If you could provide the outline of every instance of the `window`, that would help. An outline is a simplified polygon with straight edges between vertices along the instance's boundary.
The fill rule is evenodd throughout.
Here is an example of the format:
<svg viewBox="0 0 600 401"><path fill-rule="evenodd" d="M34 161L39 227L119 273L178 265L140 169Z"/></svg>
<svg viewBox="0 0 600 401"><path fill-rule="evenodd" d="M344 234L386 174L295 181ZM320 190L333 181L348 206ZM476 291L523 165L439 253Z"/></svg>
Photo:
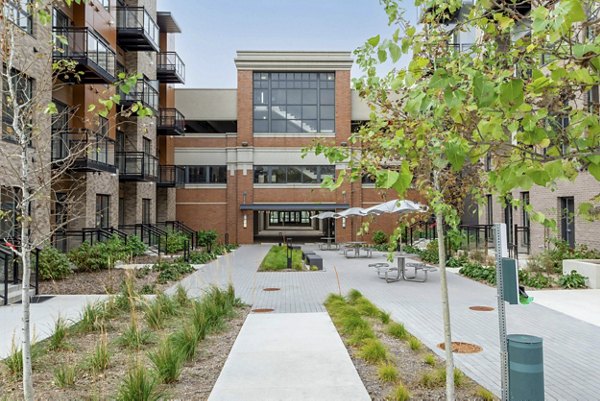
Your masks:
<svg viewBox="0 0 600 401"><path fill-rule="evenodd" d="M52 20L52 24L54 28L67 28L71 26L72 25L72 21L61 11L55 8L53 9Z"/></svg>
<svg viewBox="0 0 600 401"><path fill-rule="evenodd" d="M493 199L491 194L487 194L489 195L486 195L486 204L487 224L489 225L493 224L494 220L493 219Z"/></svg>
<svg viewBox="0 0 600 401"><path fill-rule="evenodd" d="M4 0L4 14L8 20L12 22L27 33L32 34L33 30L32 27L33 27L31 11L32 4L32 0Z"/></svg>
<svg viewBox="0 0 600 401"><path fill-rule="evenodd" d="M151 224L151 217L150 219L151 213L151 199L144 198L143 200L142 198L142 224Z"/></svg>
<svg viewBox="0 0 600 401"><path fill-rule="evenodd" d="M3 77L2 116L2 136L5 140L17 142L18 139L12 126L14 119L13 101L9 92L9 82L5 74ZM13 69L9 75L16 95L16 100L19 105L25 105L32 99L33 93L33 84L34 80L16 70ZM21 120L28 119L32 118L27 116L29 108L25 107L21 111ZM27 124L21 124L25 130L30 130Z"/></svg>
<svg viewBox="0 0 600 401"><path fill-rule="evenodd" d="M97 0L97 2L103 6L106 10L109 10L110 6L110 0Z"/></svg>
<svg viewBox="0 0 600 401"><path fill-rule="evenodd" d="M269 225L279 225L283 226L290 225L298 225L311 226L310 211L269 211Z"/></svg>
<svg viewBox="0 0 600 401"><path fill-rule="evenodd" d="M287 184L301 183L306 184L317 183L321 183L325 177L335 177L335 166L331 165L325 165L321 166L254 166L254 183Z"/></svg>
<svg viewBox="0 0 600 401"><path fill-rule="evenodd" d="M530 227L530 217L526 209L526 208L530 203L530 196L529 192L523 192L521 193L522 215L522 225L525 227Z"/></svg>
<svg viewBox="0 0 600 401"><path fill-rule="evenodd" d="M203 184L210 183L215 184L227 182L227 166L200 166L190 165L185 167L185 183L192 184Z"/></svg>
<svg viewBox="0 0 600 401"><path fill-rule="evenodd" d="M574 197L559 197L559 211L560 221L561 239L567 243L571 248L575 248L575 218Z"/></svg>
<svg viewBox="0 0 600 401"><path fill-rule="evenodd" d="M588 93L588 111L591 113L600 114L600 86L596 85L592 87L592 88Z"/></svg>
<svg viewBox="0 0 600 401"><path fill-rule="evenodd" d="M67 229L66 228L68 220L67 209L67 193L57 192L55 195L55 223L56 229L61 230Z"/></svg>
<svg viewBox="0 0 600 401"><path fill-rule="evenodd" d="M108 195L96 194L96 228L106 228L110 227L110 196Z"/></svg>
<svg viewBox="0 0 600 401"><path fill-rule="evenodd" d="M273 73L262 72L253 74L254 91L253 96L253 110L254 132L261 133L270 133L335 132L335 73L309 73L305 72Z"/></svg>
<svg viewBox="0 0 600 401"><path fill-rule="evenodd" d="M21 199L21 193L20 189L16 187L0 186L0 209L1 213L0 222L0 238L5 239L10 239L20 237L20 226L18 218L18 205Z"/></svg>

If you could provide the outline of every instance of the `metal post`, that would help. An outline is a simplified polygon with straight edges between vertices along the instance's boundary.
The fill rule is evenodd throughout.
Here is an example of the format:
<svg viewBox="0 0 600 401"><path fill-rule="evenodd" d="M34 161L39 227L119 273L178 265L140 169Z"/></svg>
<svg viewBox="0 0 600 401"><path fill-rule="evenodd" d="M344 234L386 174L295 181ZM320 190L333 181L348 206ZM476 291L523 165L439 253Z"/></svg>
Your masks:
<svg viewBox="0 0 600 401"><path fill-rule="evenodd" d="M506 225L503 223L497 223L494 225L495 235L496 269L497 295L499 326L500 351L501 369L501 397L502 401L508 401L508 380L509 374L508 363L507 340L506 317L503 282L502 258L506 256Z"/></svg>
<svg viewBox="0 0 600 401"><path fill-rule="evenodd" d="M288 237L286 241L287 241L287 247L286 251L287 261L287 267L288 269L292 269L292 239Z"/></svg>
<svg viewBox="0 0 600 401"><path fill-rule="evenodd" d="M9 283L8 274L9 269L8 268L8 255L5 255L4 262L4 305L8 305L8 287Z"/></svg>
<svg viewBox="0 0 600 401"><path fill-rule="evenodd" d="M518 226L516 223L514 226L514 239L515 255L515 259L517 260L520 258L518 257L519 253L518 230Z"/></svg>

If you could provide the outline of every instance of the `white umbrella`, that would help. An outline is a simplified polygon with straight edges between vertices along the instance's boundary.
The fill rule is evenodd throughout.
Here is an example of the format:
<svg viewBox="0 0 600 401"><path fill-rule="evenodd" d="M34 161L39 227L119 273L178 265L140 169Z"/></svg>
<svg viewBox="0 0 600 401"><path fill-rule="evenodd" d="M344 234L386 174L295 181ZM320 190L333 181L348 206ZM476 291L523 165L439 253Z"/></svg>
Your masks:
<svg viewBox="0 0 600 401"><path fill-rule="evenodd" d="M354 216L365 216L367 215L365 209L358 207L354 207L335 213L333 217L336 218Z"/></svg>
<svg viewBox="0 0 600 401"><path fill-rule="evenodd" d="M371 207L364 210L368 215L380 215L386 213L398 213L421 212L425 212L429 209L427 207L415 202L408 200L394 200L386 202Z"/></svg>
<svg viewBox="0 0 600 401"><path fill-rule="evenodd" d="M336 218L334 214L336 213L330 211L326 211L310 217L312 219L316 219L314 218L321 220L328 218Z"/></svg>

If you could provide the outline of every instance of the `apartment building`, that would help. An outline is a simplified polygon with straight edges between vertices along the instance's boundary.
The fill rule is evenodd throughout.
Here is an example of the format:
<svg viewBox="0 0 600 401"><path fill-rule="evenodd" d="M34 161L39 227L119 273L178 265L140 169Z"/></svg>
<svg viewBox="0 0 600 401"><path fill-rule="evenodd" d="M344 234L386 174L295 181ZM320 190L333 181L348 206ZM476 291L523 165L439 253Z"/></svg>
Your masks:
<svg viewBox="0 0 600 401"><path fill-rule="evenodd" d="M562 240L573 247L577 244L583 244L600 250L600 220L588 221L577 214L580 204L593 201L600 193L600 184L588 171L581 171L574 181L563 180L552 187L534 186L528 190L515 190L504 199L500 199L488 194L485 203L466 214L466 224L473 226L481 226L504 222L508 228L508 237L509 243L516 245L520 253L529 253L534 254L551 247L555 239ZM523 18L517 21L512 33L512 40L528 36L531 28L527 17L533 8L531 2L525 1L514 5L514 11ZM587 93L582 93L580 97L571 102L571 106L576 109L584 108L599 114L599 90L597 86ZM478 32L454 32L452 46L459 51L466 51L478 41ZM539 211L557 221L557 231L552 230L531 220L523 205L531 205L535 211ZM465 1L462 8L449 23L449 29L453 29L452 23L466 15L473 2ZM569 123L568 118L561 118L558 129L565 129ZM484 161L486 170L493 169L493 160L489 159ZM588 27L587 34L594 38L597 32ZM510 205L510 199L519 200L519 206ZM594 9L587 11L597 13L598 5ZM541 66L548 60L540 60Z"/></svg>
<svg viewBox="0 0 600 401"><path fill-rule="evenodd" d="M68 233L97 229L121 228L127 231L133 226L175 220L175 187L183 182L183 175L172 165L173 149L169 145L172 136L183 134L183 116L174 109L174 85L184 83L185 65L175 51L175 35L182 32L170 12L156 11L156 0L96 0L67 6L62 2L55 3L52 9L52 24L41 25L31 13L27 2L5 2L5 11L12 19L11 29L18 33L15 70L23 63L23 79L19 80L24 98L34 98L41 106L32 108L39 133L33 136L32 153L41 166L47 166L46 179L52 176L52 185L34 201L37 215L33 222L42 237L49 237L52 228L60 230L54 237L56 245L63 249L70 248ZM115 94L115 84L122 72L140 74L140 78L128 93L119 93L121 102L106 115L99 115L104 100ZM9 164L0 160L2 171L0 178L2 211L14 208L18 194L10 188L16 185ZM10 133L11 109L3 104L3 124L2 147L5 156L13 146ZM18 237L17 222L5 217L2 221L2 238ZM152 116L143 118L126 110L138 103L152 111ZM51 118L41 111L52 101L58 112ZM52 63L62 65L61 72L53 76Z"/></svg>
<svg viewBox="0 0 600 401"><path fill-rule="evenodd" d="M373 184L347 181L335 191L322 188L321 183L325 177L336 177L346 164L332 165L323 155L303 154L302 149L308 147L317 139L339 146L348 147L353 124L369 119L369 109L351 89L350 72L353 61L349 52L273 51L238 51L234 61L237 69L237 89L176 89L176 106L186 114L186 136L174 138L174 163L185 169L185 186L177 191L177 219L196 229L215 229L230 242L247 243L281 238L282 233L299 241L319 240L323 237L333 237L338 241L356 240L362 219L358 218L318 220L310 218L321 211L338 211L353 206L368 207L395 196L375 189ZM390 233L397 222L389 218L375 218L370 230L383 229ZM363 238L370 240L369 234Z"/></svg>

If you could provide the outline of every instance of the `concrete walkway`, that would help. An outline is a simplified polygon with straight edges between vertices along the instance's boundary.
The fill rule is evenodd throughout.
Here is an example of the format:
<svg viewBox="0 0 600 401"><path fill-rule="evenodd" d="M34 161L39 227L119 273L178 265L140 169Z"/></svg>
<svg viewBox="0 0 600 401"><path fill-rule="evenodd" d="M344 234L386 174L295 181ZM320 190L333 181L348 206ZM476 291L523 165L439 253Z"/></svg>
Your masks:
<svg viewBox="0 0 600 401"><path fill-rule="evenodd" d="M351 288L356 288L383 310L391 312L393 319L404 323L409 331L420 339L443 359L443 352L436 346L443 341L443 335L439 273L430 274L430 279L425 283L406 282L402 281L388 284L378 278L368 263L385 262L385 253L374 253L373 259L347 259L335 251L321 251L313 247L323 258L326 272L257 273L257 267L269 249L268 245L242 246L233 253L201 268L181 283L194 294L200 294L208 284L224 285L233 281L238 296L256 308L273 308L276 312L299 313L324 311L323 302L329 293L340 291L344 294ZM507 307L508 333L538 335L544 339L544 356L546 399L565 401L577 400L586 401L600 400L600 382L587 380L587 372L600 372L600 327L549 308L535 302L526 306L516 305ZM481 312L470 310L469 306L496 306L496 289L465 278L456 274L448 274L448 280L450 297L453 340L471 342L484 347L479 354L455 355L456 365L469 376L496 394L500 394L500 371L497 311ZM281 291L263 292L264 287L278 287Z"/></svg>
<svg viewBox="0 0 600 401"><path fill-rule="evenodd" d="M79 295L60 295L39 303L31 304L30 313L31 331L34 341L40 341L50 336L54 329L55 322L59 316L71 323L79 321L81 312L86 304L92 303L106 299L106 296L100 295L93 295L89 296ZM10 353L13 341L19 348L22 338L22 304L13 304L6 306L0 306L0 359L7 357Z"/></svg>
<svg viewBox="0 0 600 401"><path fill-rule="evenodd" d="M529 291L528 293L534 297L534 302L538 304L575 318L600 327L600 289L586 289L582 290L545 290Z"/></svg>
<svg viewBox="0 0 600 401"><path fill-rule="evenodd" d="M250 314L242 328L219 377L209 397L209 401L229 401L233 400L256 401L273 401L277 400L296 401L324 400L333 401L368 401L370 398L349 356L347 351L327 313L290 313L288 314Z"/></svg>

